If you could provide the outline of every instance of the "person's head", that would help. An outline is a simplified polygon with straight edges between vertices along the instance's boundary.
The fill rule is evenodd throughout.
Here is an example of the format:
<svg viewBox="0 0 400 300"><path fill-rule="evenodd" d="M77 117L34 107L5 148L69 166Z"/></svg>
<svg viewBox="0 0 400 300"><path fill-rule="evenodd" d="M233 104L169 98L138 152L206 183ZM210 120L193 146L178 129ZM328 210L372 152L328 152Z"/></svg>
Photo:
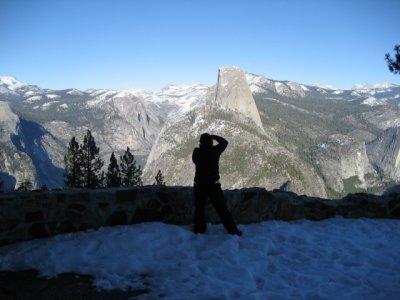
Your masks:
<svg viewBox="0 0 400 300"><path fill-rule="evenodd" d="M213 142L210 134L206 133L202 133L204 134L201 134L200 139L200 147L203 147L208 148L212 146Z"/></svg>

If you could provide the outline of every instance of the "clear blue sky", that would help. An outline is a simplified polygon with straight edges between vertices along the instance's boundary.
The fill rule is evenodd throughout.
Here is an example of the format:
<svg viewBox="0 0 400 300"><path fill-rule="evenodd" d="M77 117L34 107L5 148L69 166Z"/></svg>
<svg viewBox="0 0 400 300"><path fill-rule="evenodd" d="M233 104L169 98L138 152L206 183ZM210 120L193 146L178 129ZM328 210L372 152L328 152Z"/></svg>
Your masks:
<svg viewBox="0 0 400 300"><path fill-rule="evenodd" d="M259 1L247 0L161 0L135 1L109 0L0 0L0 75L13 76L22 81L48 88L59 89L74 87L82 89L93 88L125 89L130 88L159 89L168 84L216 83L218 67L234 65L253 73L279 80L290 80L302 83L320 83L333 85L342 88L349 88L358 83L392 82L400 84L400 76L389 73L383 56L388 52L393 53L394 44L400 44L400 0L314 0L310 1L292 0Z"/></svg>

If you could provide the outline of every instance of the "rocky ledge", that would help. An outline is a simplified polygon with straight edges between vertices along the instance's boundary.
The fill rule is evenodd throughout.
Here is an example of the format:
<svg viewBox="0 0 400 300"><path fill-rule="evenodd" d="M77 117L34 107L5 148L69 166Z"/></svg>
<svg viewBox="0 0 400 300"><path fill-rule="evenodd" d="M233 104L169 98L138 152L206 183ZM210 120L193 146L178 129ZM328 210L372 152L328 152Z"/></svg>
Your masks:
<svg viewBox="0 0 400 300"><path fill-rule="evenodd" d="M10 193L0 194L0 246L31 239L47 237L58 234L98 228L104 226L128 225L143 222L158 221L171 224L184 225L192 223L193 205L192 187L145 186L140 187L91 190L87 189L51 191L43 191L20 193ZM400 218L400 192L394 192L381 196L361 193L357 194L350 194L342 199L332 200L297 195L293 193L278 190L268 191L262 188L246 188L238 190L225 190L224 194L228 205L237 223L245 224L270 220L290 220L303 219L318 220L338 216L342 216L346 218ZM208 209L208 222L218 224L219 220L213 208L209 204Z"/></svg>

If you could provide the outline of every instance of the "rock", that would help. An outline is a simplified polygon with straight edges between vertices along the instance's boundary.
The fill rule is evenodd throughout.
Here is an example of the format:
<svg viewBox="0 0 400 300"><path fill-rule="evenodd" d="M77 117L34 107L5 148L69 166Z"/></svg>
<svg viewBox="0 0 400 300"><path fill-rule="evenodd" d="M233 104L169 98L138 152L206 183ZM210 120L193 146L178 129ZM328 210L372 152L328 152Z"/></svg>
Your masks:
<svg viewBox="0 0 400 300"><path fill-rule="evenodd" d="M264 131L259 113L246 78L246 73L237 67L225 67L219 69L215 100L211 102L211 106L238 113L251 120L263 131Z"/></svg>
<svg viewBox="0 0 400 300"><path fill-rule="evenodd" d="M371 163L382 178L395 180L396 181L400 181L400 127L393 127L386 130L374 140L367 144L367 154L369 159Z"/></svg>

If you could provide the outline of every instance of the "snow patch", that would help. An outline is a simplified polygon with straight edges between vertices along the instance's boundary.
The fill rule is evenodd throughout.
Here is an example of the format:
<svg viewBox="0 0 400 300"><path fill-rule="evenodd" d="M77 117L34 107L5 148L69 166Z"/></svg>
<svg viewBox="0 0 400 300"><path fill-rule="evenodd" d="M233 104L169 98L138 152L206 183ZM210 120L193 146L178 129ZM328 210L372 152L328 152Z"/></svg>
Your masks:
<svg viewBox="0 0 400 300"><path fill-rule="evenodd" d="M30 103L44 99L43 98L43 97L39 95L35 96L33 96L25 100L24 102Z"/></svg>
<svg viewBox="0 0 400 300"><path fill-rule="evenodd" d="M35 91L27 91L24 95L24 97L30 97L37 94L36 93Z"/></svg>
<svg viewBox="0 0 400 300"><path fill-rule="evenodd" d="M76 89L72 89L68 91L67 94L72 95L83 95L84 93Z"/></svg>
<svg viewBox="0 0 400 300"><path fill-rule="evenodd" d="M51 106L56 103L59 103L59 101L51 101L53 102L48 102L42 105L42 110L48 110L50 107Z"/></svg>
<svg viewBox="0 0 400 300"><path fill-rule="evenodd" d="M360 104L362 104L370 106L374 106L383 105L384 103L383 101L376 99L378 98L372 97L370 97L366 99Z"/></svg>
<svg viewBox="0 0 400 300"><path fill-rule="evenodd" d="M102 94L109 92L110 90L105 89L101 89L99 90L89 90L90 92L90 96L96 97Z"/></svg>
<svg viewBox="0 0 400 300"><path fill-rule="evenodd" d="M301 88L305 91L309 91L309 89L304 85L300 85Z"/></svg>
<svg viewBox="0 0 400 300"><path fill-rule="evenodd" d="M343 94L345 92L342 90L335 90L337 91L333 91L332 94L339 95L339 94Z"/></svg>
<svg viewBox="0 0 400 300"><path fill-rule="evenodd" d="M101 99L94 99L96 100L91 100L87 102L87 106L90 107L95 107L97 106L105 100Z"/></svg>
<svg viewBox="0 0 400 300"><path fill-rule="evenodd" d="M55 99L60 98L60 96L55 94L49 94L45 95L47 98L51 99Z"/></svg>
<svg viewBox="0 0 400 300"><path fill-rule="evenodd" d="M118 93L115 91L108 91L106 92L101 94L96 97L97 99L101 100L105 100L112 97Z"/></svg>

